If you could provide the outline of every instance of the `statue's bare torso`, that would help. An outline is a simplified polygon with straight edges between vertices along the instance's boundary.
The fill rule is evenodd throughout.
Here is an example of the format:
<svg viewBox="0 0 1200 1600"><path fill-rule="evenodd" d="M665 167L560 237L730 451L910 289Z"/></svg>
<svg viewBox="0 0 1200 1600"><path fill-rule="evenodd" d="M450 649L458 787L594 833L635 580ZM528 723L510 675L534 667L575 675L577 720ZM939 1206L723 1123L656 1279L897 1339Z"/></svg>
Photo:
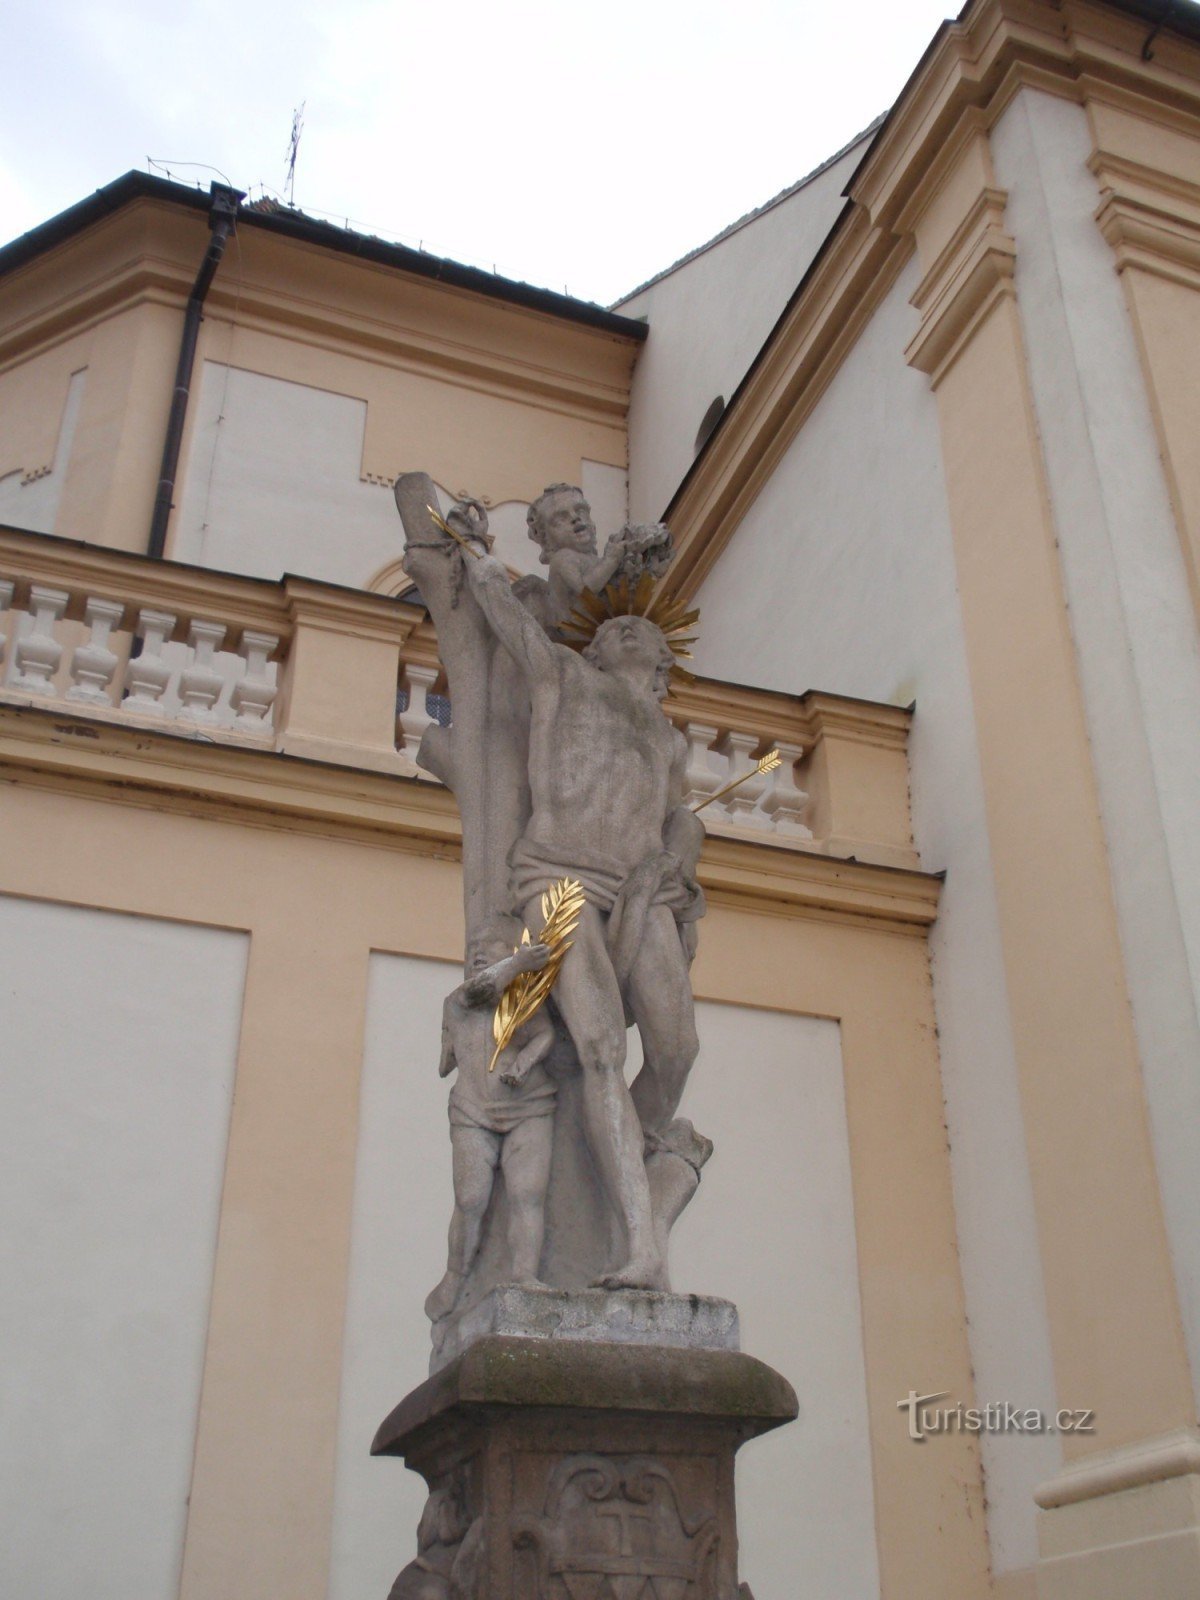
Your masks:
<svg viewBox="0 0 1200 1600"><path fill-rule="evenodd" d="M662 846L663 822L673 803L672 774L684 745L653 695L589 664L565 646L552 646L555 670L541 672L533 686L529 773L533 808L524 838L557 860L565 851L603 860L628 871Z"/></svg>

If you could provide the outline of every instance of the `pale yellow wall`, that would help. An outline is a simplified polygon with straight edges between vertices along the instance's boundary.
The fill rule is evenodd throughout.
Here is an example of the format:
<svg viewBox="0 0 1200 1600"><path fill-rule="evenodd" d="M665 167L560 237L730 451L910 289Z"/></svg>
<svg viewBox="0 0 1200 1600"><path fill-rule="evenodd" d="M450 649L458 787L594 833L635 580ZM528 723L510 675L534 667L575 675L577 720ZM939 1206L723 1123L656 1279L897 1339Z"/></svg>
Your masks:
<svg viewBox="0 0 1200 1600"><path fill-rule="evenodd" d="M279 1594L323 1600L327 1571L367 970L371 950L457 960L461 940L459 868L416 838L375 846L329 835L333 823L300 832L277 825L196 817L186 788L160 793L153 808L112 802L90 786L74 753L72 768L5 791L0 876L11 893L249 931L250 949L181 1593L189 1600ZM862 885L879 878L880 897L774 909L748 873L764 847L742 846L704 870L713 902L695 974L699 997L839 1020L841 1027L882 1593L902 1600L916 1591L955 1600L988 1592L981 1484L975 1442L961 1438L919 1451L907 1439L895 1401L929 1370L966 1401L971 1397L927 963L920 921L902 932L887 901L888 868L857 868ZM421 1337L420 1308L412 1306L412 1329L379 1329L379 1338ZM773 1270L768 1239L763 1236L763 1272ZM282 781L305 781L301 767L279 774ZM836 901L837 875L822 864Z"/></svg>
<svg viewBox="0 0 1200 1600"><path fill-rule="evenodd" d="M723 576L745 593L753 587L738 546L771 561L813 513L800 484L788 509L783 464L805 436L821 463L820 498L832 449L820 450L823 398L846 382L857 316L874 317L907 246L916 250L916 331L904 354L933 387L958 588L952 617L913 616L913 628L961 629L986 813L986 837L966 841L961 806L949 806L954 842L991 875L1003 967L1001 994L1015 1047L1022 1141L1029 1163L1055 1381L1062 1404L1082 1389L1096 1396L1098 1434L1062 1440L1067 1457L1113 1461L1125 1449L1150 1452L1153 1469L1119 1463L1079 1492L1098 1497L1196 1470L1194 1451L1155 1443L1196 1429L1195 1377L1183 1336L1181 1301L1195 1300L1178 1267L1192 1224L1179 1225L1178 1153L1171 1144L1171 1236L1163 1198L1163 1144L1150 1138L1156 1062L1174 1046L1153 1033L1173 1005L1185 1011L1196 965L1161 965L1138 990L1129 955L1157 947L1173 909L1145 875L1160 822L1146 811L1144 851L1117 888L1113 851L1136 846L1136 834L1116 836L1116 808L1140 783L1170 823L1200 799L1162 725L1195 725L1188 636L1158 586L1173 566L1162 562L1122 570L1128 630L1110 629L1108 651L1137 678L1139 722L1128 721L1103 649L1106 561L1137 522L1130 487L1163 470L1197 595L1200 401L1194 371L1200 324L1200 50L1163 29L1147 52L1144 22L1091 3L1007 5L980 0L941 33L850 186L855 212L831 242L679 496L672 514L684 546L676 586L693 598L725 547ZM1022 214L1051 261L1039 278L1011 233L990 147L999 119L1030 91L1084 105L1091 130L1096 216L1035 214L1065 190L1061 173L1029 174L1036 196ZM1127 1558L1073 1551L1052 1483L1042 1504L1047 1595L1132 1592ZM1189 1556L1189 1594L1199 1580L1193 1528L1157 1526L1154 1493L1146 1492L1140 1592L1170 1594L1166 1531ZM1077 347L1035 398L1026 336L1061 313L1041 301L1065 295ZM1146 394L1129 394L1124 308L1087 289L1102 239L1110 243L1141 353ZM1168 651L1133 635L1157 611L1189 670L1164 674ZM1196 1128L1195 1062L1173 1083L1180 1130ZM823 574L816 605L845 603L853 626L854 588ZM1060 452L1081 412L1087 448L1116 452L1099 461ZM1144 447L1141 402L1154 414L1162 465ZM1030 1593L1032 1573L1004 1571L997 1593ZM1156 476L1143 504L1157 531L1163 484ZM1104 490L1090 527L1083 527L1091 474ZM1090 1539L1103 1513L1073 1518L1075 1535ZM1070 405L1036 410L1053 394L1070 394ZM1119 406L1103 384L1122 372ZM1033 1497L1022 1508L1025 1536L1032 1532ZM1006 1232L1010 1218L994 1213L985 1225ZM928 765L914 773L914 797L928 778ZM940 996L961 1011L971 995ZM1044 456L1058 448L1053 484Z"/></svg>
<svg viewBox="0 0 1200 1600"><path fill-rule="evenodd" d="M1019 259L989 151L990 130L1025 84L1088 106L1100 228L1121 274L1182 544L1200 605L1200 389L1193 374L1200 333L1200 72L1195 51L1164 34L1146 61L1141 25L1100 5L979 2L942 36L855 183L856 208L679 503L682 584L696 586L735 531L915 250L917 333L905 353L934 389L997 917L1058 1400L1096 1410L1098 1434L1064 1440L1065 1454L1109 1464L1043 1496L1044 1596L1139 1591L1167 1595L1165 1540L1194 1556L1195 1400L1154 1152L1097 770L1029 367ZM429 838L387 848L230 820L201 820L101 803L76 771L57 792L9 794L8 866L16 892L250 930L253 942L197 1454L184 1594L323 1594L367 952L372 948L453 959L459 944L457 871ZM971 1381L924 939L857 908L827 879L787 900L773 871L747 863L723 877L708 863L713 902L696 976L703 997L838 1019L843 1045L883 1590L889 1595L986 1593L987 1550L977 1452L962 1440L914 1451L897 1424L896 1401L926 1374L968 1400ZM245 230L215 285L199 358L367 402L361 471L372 479L418 463L446 485L519 501L586 458L620 469L632 345ZM203 218L146 205L55 254L55 276L28 269L0 287L0 382L30 413L11 452L45 464L71 371L89 370L77 445L55 529L137 549L148 517L180 311L204 238ZM1098 1556L1109 1494L1143 1555ZM993 1592L1026 1600L1032 1574L1006 1571ZM1182 1437L1152 1469L1125 1456Z"/></svg>
<svg viewBox="0 0 1200 1600"><path fill-rule="evenodd" d="M185 494L196 412L195 395L207 360L365 402L365 434L355 474L361 481L389 483L398 471L427 469L439 483L499 501L530 501L550 480L579 480L585 462L626 470L625 418L637 340L275 236L244 222L229 243L205 305L175 496L176 508ZM0 408L17 421L0 444L0 473L36 473L52 462L70 375L88 369L83 407L52 532L125 549L146 548L186 299L209 240L205 214L143 199L0 280Z"/></svg>

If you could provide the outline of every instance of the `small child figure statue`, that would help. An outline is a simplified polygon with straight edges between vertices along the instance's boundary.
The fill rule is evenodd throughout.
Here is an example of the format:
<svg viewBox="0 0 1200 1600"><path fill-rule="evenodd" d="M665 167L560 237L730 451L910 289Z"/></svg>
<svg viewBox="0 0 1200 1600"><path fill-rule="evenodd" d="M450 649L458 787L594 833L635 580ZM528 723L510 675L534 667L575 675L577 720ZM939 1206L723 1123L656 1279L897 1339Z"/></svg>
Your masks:
<svg viewBox="0 0 1200 1600"><path fill-rule="evenodd" d="M554 1027L544 1007L522 1026L489 1073L494 1046L492 1020L499 997L519 973L542 970L552 957L548 946L537 943L513 947L502 935L493 932L479 939L468 951L469 976L444 1002L439 1076L447 1077L457 1069L458 1077L449 1099L455 1205L450 1227L447 1271L425 1302L425 1312L435 1324L454 1310L480 1243L482 1225L498 1168L503 1171L508 1203L508 1237L513 1281L536 1285L544 1232L544 1205L550 1167L556 1086L541 1064L555 1042Z"/></svg>

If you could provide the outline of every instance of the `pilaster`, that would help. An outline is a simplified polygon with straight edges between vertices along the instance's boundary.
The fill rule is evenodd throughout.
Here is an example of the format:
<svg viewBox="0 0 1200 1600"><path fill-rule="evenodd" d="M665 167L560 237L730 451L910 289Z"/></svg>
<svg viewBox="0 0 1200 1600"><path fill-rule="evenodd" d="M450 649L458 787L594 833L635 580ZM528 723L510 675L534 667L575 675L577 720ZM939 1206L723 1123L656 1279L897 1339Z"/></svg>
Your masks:
<svg viewBox="0 0 1200 1600"><path fill-rule="evenodd" d="M1105 845L1017 304L1015 246L1003 226L1005 195L996 182L985 129L970 113L905 208L899 223L913 232L925 273L914 300L923 318L907 359L929 375L937 396L964 627L987 802L990 840L1059 1398L1096 1411L1097 1443L1111 1449L1182 1424L1191 1416L1190 1385L1147 1125ZM1029 770L1055 775L1030 806ZM1090 1445L1064 1435L1068 1457Z"/></svg>
<svg viewBox="0 0 1200 1600"><path fill-rule="evenodd" d="M1200 398L1195 380L1195 351L1200 345L1200 119L1147 117L1145 104L1131 105L1096 87L1086 103L1095 143L1089 165L1102 191L1095 220L1113 252L1139 348L1148 396L1186 563L1193 601L1200 616L1200 463L1194 443L1200 428Z"/></svg>

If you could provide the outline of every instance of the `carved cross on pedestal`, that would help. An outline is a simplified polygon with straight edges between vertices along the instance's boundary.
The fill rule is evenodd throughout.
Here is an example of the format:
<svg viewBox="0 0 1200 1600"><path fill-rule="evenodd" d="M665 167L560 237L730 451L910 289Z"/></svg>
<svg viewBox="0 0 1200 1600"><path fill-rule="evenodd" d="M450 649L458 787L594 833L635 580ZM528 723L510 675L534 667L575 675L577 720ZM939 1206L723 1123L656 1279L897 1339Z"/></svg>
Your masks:
<svg viewBox="0 0 1200 1600"><path fill-rule="evenodd" d="M653 1521L653 1510L647 1506L639 1506L625 1502L611 1502L605 1505L597 1506L595 1513L597 1518L612 1518L618 1521L620 1549L618 1553L624 1556L634 1556L637 1552L633 1549L631 1524L636 1521L649 1522Z"/></svg>

